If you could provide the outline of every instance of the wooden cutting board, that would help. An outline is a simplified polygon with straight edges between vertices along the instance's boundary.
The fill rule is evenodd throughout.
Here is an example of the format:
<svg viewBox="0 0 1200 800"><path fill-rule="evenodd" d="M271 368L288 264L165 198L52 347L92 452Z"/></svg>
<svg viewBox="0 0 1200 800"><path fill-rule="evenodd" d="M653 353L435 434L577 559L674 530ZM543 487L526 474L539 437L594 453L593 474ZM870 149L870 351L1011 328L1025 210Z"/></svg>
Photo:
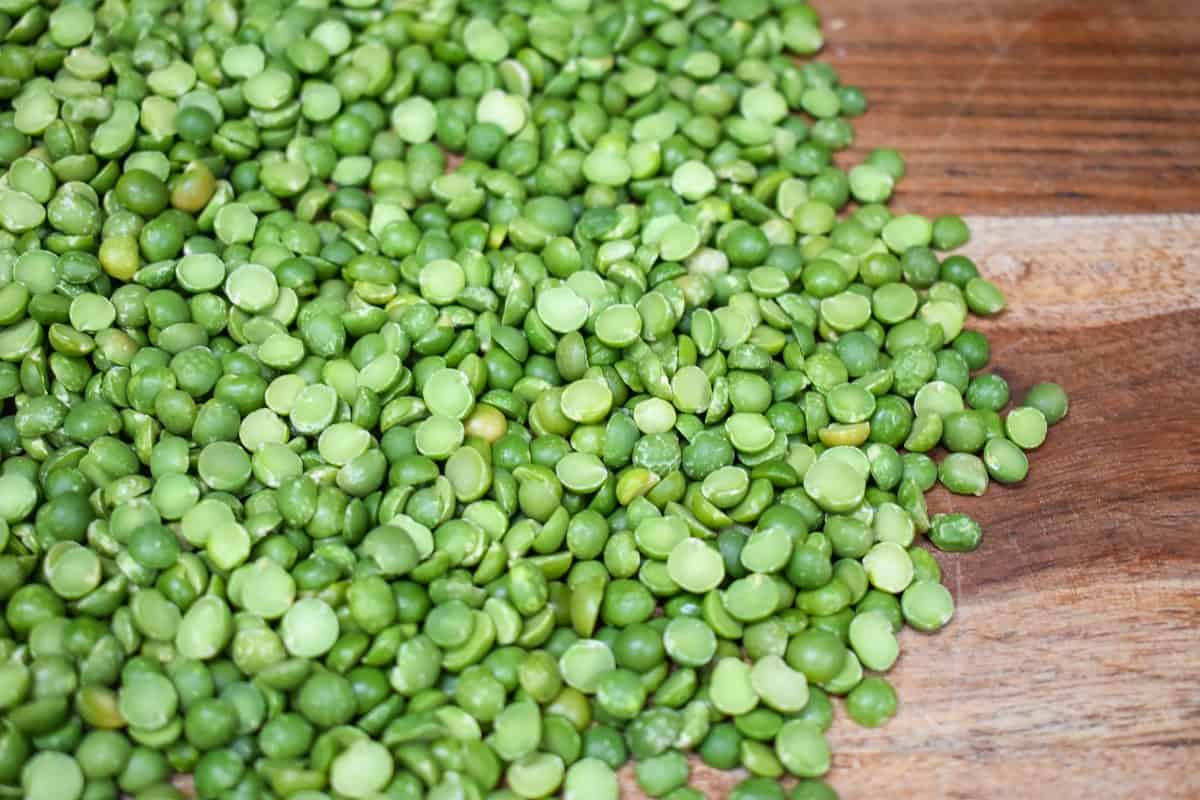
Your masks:
<svg viewBox="0 0 1200 800"><path fill-rule="evenodd" d="M880 145L895 145L910 159L896 205L908 211L972 214L973 240L966 250L1009 294L1011 311L983 327L992 335L994 367L1019 393L1039 379L1059 380L1071 393L1071 411L1036 454L1025 486L993 489L977 500L931 494L931 510L965 509L985 524L985 544L974 554L939 557L959 607L955 620L939 635L902 634L903 655L892 675L902 701L898 716L882 730L863 730L840 713L831 736L836 755L829 779L845 800L875 797L1052 800L1200 798L1200 341L1200 31L1200 2L1184 0L813 0L826 17L827 58L866 93L873 107L858 123L860 153ZM739 777L699 766L692 778L712 798L724 797ZM628 796L640 797L626 773Z"/></svg>

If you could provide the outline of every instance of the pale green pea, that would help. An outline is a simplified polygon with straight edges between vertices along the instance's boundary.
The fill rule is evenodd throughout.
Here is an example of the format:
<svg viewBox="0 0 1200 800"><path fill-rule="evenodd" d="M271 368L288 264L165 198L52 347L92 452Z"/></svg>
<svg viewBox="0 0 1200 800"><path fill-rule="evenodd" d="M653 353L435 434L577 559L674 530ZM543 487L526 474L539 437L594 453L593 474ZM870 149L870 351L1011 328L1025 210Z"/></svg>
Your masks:
<svg viewBox="0 0 1200 800"><path fill-rule="evenodd" d="M176 59L164 67L152 71L147 77L147 85L156 93L166 98L178 99L192 89L196 82L196 71L191 65L184 61Z"/></svg>
<svg viewBox="0 0 1200 800"><path fill-rule="evenodd" d="M800 102L803 109L813 116L823 120L836 116L840 109L840 102L837 95L832 89L822 86L815 86L806 89L801 96Z"/></svg>
<svg viewBox="0 0 1200 800"><path fill-rule="evenodd" d="M276 412L269 408L261 408L251 412L244 417L239 428L239 440L246 449L252 453L256 452L265 446L273 444L282 445L287 441L289 435L287 426Z"/></svg>
<svg viewBox="0 0 1200 800"><path fill-rule="evenodd" d="M846 332L860 328L870 319L872 309L870 300L855 292L844 292L822 300L820 308L822 318L830 327L839 332Z"/></svg>
<svg viewBox="0 0 1200 800"><path fill-rule="evenodd" d="M725 565L719 553L700 539L688 538L680 541L673 547L667 560L668 573L673 581L685 590L697 594L702 594L718 587L725 577Z"/></svg>
<svg viewBox="0 0 1200 800"><path fill-rule="evenodd" d="M568 286L561 286L542 291L537 298L536 308L538 315L549 328L558 333L568 333L582 328L588 318L589 310L587 301Z"/></svg>
<svg viewBox="0 0 1200 800"><path fill-rule="evenodd" d="M38 496L36 488L32 482L23 475L13 472L0 475L0 517L10 525L19 522L28 516L37 504Z"/></svg>
<svg viewBox="0 0 1200 800"><path fill-rule="evenodd" d="M755 662L751 670L750 679L754 689L766 705L782 713L793 714L800 712L808 702L809 696L807 681L804 673L793 670L780 655L766 655Z"/></svg>
<svg viewBox="0 0 1200 800"><path fill-rule="evenodd" d="M397 104L393 109L391 115L391 125L404 141L413 144L427 142L432 138L436 127L437 115L435 107L428 99L418 96L413 96Z"/></svg>
<svg viewBox="0 0 1200 800"><path fill-rule="evenodd" d="M745 496L749 488L750 480L748 473L742 467L730 465L713 470L704 479L701 484L701 492L707 500L720 508L729 508L740 502Z"/></svg>
<svg viewBox="0 0 1200 800"><path fill-rule="evenodd" d="M42 224L46 217L46 210L44 206L25 193L6 189L0 189L0 224L6 231L16 234L30 230Z"/></svg>
<svg viewBox="0 0 1200 800"><path fill-rule="evenodd" d="M944 338L948 341L953 340L962 330L967 317L964 309L954 302L943 300L927 302L920 308L919 317L927 323L940 325Z"/></svg>
<svg viewBox="0 0 1200 800"><path fill-rule="evenodd" d="M562 759L557 755L545 753L534 753L511 764L506 771L506 778L510 789L519 797L533 800L551 795L562 783L565 771Z"/></svg>
<svg viewBox="0 0 1200 800"><path fill-rule="evenodd" d="M241 600L243 607L264 619L276 619L283 616L293 605L296 593L296 585L294 579L280 565L268 558L260 558L254 562L239 568L242 579L250 590L243 593Z"/></svg>
<svg viewBox="0 0 1200 800"><path fill-rule="evenodd" d="M1005 432L1009 439L1016 445L1024 450L1035 449L1041 446L1046 437L1048 426L1045 418L1041 411L1035 408L1027 406L1012 409L1005 419Z"/></svg>
<svg viewBox="0 0 1200 800"><path fill-rule="evenodd" d="M1006 307L1006 299L1002 291L994 284L980 277L975 277L968 282L964 290L965 299L970 310L975 313L986 316L997 314Z"/></svg>
<svg viewBox="0 0 1200 800"><path fill-rule="evenodd" d="M426 405L433 413L440 414L462 420L470 413L475 403L474 394L464 373L456 369L442 368L429 375L422 389L422 396Z"/></svg>
<svg viewBox="0 0 1200 800"><path fill-rule="evenodd" d="M894 503L884 503L876 508L872 524L877 542L892 542L901 547L907 547L912 544L915 534L915 526L912 519L904 509Z"/></svg>
<svg viewBox="0 0 1200 800"><path fill-rule="evenodd" d="M224 600L214 595L205 595L192 604L184 615L178 628L175 639L175 647L179 654L187 658L204 661L216 657L224 648L233 634L233 621L231 613Z"/></svg>
<svg viewBox="0 0 1200 800"><path fill-rule="evenodd" d="M613 304L600 311L595 320L595 332L598 339L607 346L618 348L628 347L639 339L642 329L642 319L634 306L626 304Z"/></svg>
<svg viewBox="0 0 1200 800"><path fill-rule="evenodd" d="M855 651L851 650L846 653L844 665L835 677L821 684L821 688L828 693L840 696L846 695L862 682L864 676L863 665Z"/></svg>
<svg viewBox="0 0 1200 800"><path fill-rule="evenodd" d="M267 407L279 415L288 415L292 412L296 399L307 384L302 376L293 374L285 374L277 377L268 384L264 397Z"/></svg>
<svg viewBox="0 0 1200 800"><path fill-rule="evenodd" d="M21 93L13 103L15 110L12 122L14 128L23 133L31 136L43 133L59 116L59 101L41 85Z"/></svg>
<svg viewBox="0 0 1200 800"><path fill-rule="evenodd" d="M50 36L55 44L63 48L70 48L84 43L93 33L95 22L94 14L91 9L83 6L68 5L57 7L50 16L49 22Z"/></svg>
<svg viewBox="0 0 1200 800"><path fill-rule="evenodd" d="M476 110L476 120L481 123L488 122L498 125L508 136L514 135L525 126L527 117L525 105L522 100L499 89L493 89L480 97Z"/></svg>
<svg viewBox="0 0 1200 800"><path fill-rule="evenodd" d="M687 539L689 535L687 525L681 518L672 516L656 517L645 518L637 526L634 532L635 541L642 552L654 559L667 559L679 543Z"/></svg>
<svg viewBox="0 0 1200 800"><path fill-rule="evenodd" d="M603 380L585 379L571 383L565 388L560 399L560 406L563 413L567 418L579 423L590 424L601 422L606 418L612 408L613 398L611 390Z"/></svg>
<svg viewBox="0 0 1200 800"><path fill-rule="evenodd" d="M236 268L227 277L225 283L225 293L232 303L243 310L253 313L268 310L278 299L279 288L274 275L268 268L257 264L247 263Z"/></svg>
<svg viewBox="0 0 1200 800"><path fill-rule="evenodd" d="M348 49L353 42L353 32L345 22L339 19L328 19L315 26L309 34L312 39L319 44L331 55L335 56L340 55Z"/></svg>
<svg viewBox="0 0 1200 800"><path fill-rule="evenodd" d="M586 453L573 452L566 455L555 466L556 475L565 488L576 493L584 494L596 491L604 484L610 473L598 456Z"/></svg>
<svg viewBox="0 0 1200 800"><path fill-rule="evenodd" d="M781 764L791 773L800 777L818 777L826 773L830 766L830 752L828 744L819 728L812 722L800 718L785 723L775 735L775 750Z"/></svg>
<svg viewBox="0 0 1200 800"><path fill-rule="evenodd" d="M997 436L988 440L984 446L983 459L989 474L993 479L1005 484L1018 483L1026 477L1029 467L1028 459L1020 447L1007 439Z"/></svg>
<svg viewBox="0 0 1200 800"><path fill-rule="evenodd" d="M269 66L262 71L246 79L242 86L242 92L247 102L251 107L262 110L272 110L280 108L294 93L293 77L287 72L278 68Z"/></svg>
<svg viewBox="0 0 1200 800"><path fill-rule="evenodd" d="M875 165L865 163L856 166L850 170L849 175L850 188L853 195L860 203L882 203L887 201L893 191L895 179L887 172Z"/></svg>
<svg viewBox="0 0 1200 800"><path fill-rule="evenodd" d="M743 116L768 123L773 124L777 123L788 115L788 105L786 99L772 87L765 85L759 85L751 88L743 92L740 102L740 108Z"/></svg>
<svg viewBox="0 0 1200 800"><path fill-rule="evenodd" d="M330 785L339 795L351 798L366 798L376 796L391 780L394 770L393 756L384 745L366 738L357 738L344 750L339 753L330 766Z"/></svg>
<svg viewBox="0 0 1200 800"><path fill-rule="evenodd" d="M43 750L33 755L23 766L21 772L21 796L27 800L78 800L84 796L85 784L85 777L77 761L68 754L50 750Z"/></svg>
<svg viewBox="0 0 1200 800"><path fill-rule="evenodd" d="M640 402L634 409L634 420L640 430L645 434L663 433L670 430L675 426L676 414L674 407L668 401L655 397L651 397Z"/></svg>
<svg viewBox="0 0 1200 800"><path fill-rule="evenodd" d="M369 389L377 394L384 394L393 388L402 371L403 364L399 356L394 353L383 353L364 366L357 376L357 383L359 387Z"/></svg>
<svg viewBox="0 0 1200 800"><path fill-rule="evenodd" d="M217 255L210 253L194 253L183 257L176 265L176 277L182 287L191 293L199 293L212 291L222 284L226 277L225 265Z"/></svg>
<svg viewBox="0 0 1200 800"><path fill-rule="evenodd" d="M294 368L302 361L305 355L305 347L301 340L283 333L275 333L266 337L258 346L257 354L260 361L267 366L279 370Z"/></svg>
<svg viewBox="0 0 1200 800"><path fill-rule="evenodd" d="M246 79L258 74L266 67L266 58L261 49L255 44L238 44L225 49L221 57L221 68L229 77L237 79Z"/></svg>
<svg viewBox="0 0 1200 800"><path fill-rule="evenodd" d="M237 202L231 202L220 207L215 216L213 224L214 231L222 242L228 245L246 243L252 241L258 224L257 216L250 207L243 203ZM272 303L266 303L265 307Z"/></svg>
<svg viewBox="0 0 1200 800"><path fill-rule="evenodd" d="M876 588L898 595L911 583L913 576L913 567L912 562L904 546L893 541L882 541L875 544L863 559L863 563L869 582Z"/></svg>
<svg viewBox="0 0 1200 800"><path fill-rule="evenodd" d="M663 645L668 656L678 664L687 667L701 667L709 663L716 653L718 645L716 635L706 623L698 618L681 616L671 620L663 631Z"/></svg>
<svg viewBox="0 0 1200 800"><path fill-rule="evenodd" d="M804 487L809 496L824 510L841 513L852 511L862 502L865 493L866 483L864 475L859 471L840 459L820 458L807 471L804 478Z"/></svg>
<svg viewBox="0 0 1200 800"><path fill-rule="evenodd" d="M815 53L823 47L823 36L818 26L813 24L805 15L797 14L790 17L783 30L783 39L789 49L802 55L809 55Z"/></svg>
<svg viewBox="0 0 1200 800"><path fill-rule="evenodd" d="M597 758L588 757L572 764L565 774L563 800L618 800L620 793L619 785L616 774L609 765Z"/></svg>
<svg viewBox="0 0 1200 800"><path fill-rule="evenodd" d="M292 655L303 658L316 658L328 652L338 638L339 626L336 614L324 601L317 598L305 598L292 605L284 615L280 628L280 634L286 648Z"/></svg>
<svg viewBox="0 0 1200 800"><path fill-rule="evenodd" d="M935 380L923 386L914 397L913 408L917 414L935 414L942 417L964 410L964 405L961 392L954 386L944 381Z"/></svg>
<svg viewBox="0 0 1200 800"><path fill-rule="evenodd" d="M758 296L772 298L780 296L790 288L790 280L783 271L775 267L764 266L752 269L747 277L751 291Z"/></svg>
<svg viewBox="0 0 1200 800"><path fill-rule="evenodd" d="M874 671L888 671L899 656L899 646L890 622L885 615L877 611L869 611L855 616L849 626L849 641L863 666Z"/></svg>
<svg viewBox="0 0 1200 800"><path fill-rule="evenodd" d="M288 418L299 433L306 434L315 434L327 427L332 421L337 411L338 397L336 390L330 386L322 384L312 384L301 389L294 396Z"/></svg>
<svg viewBox="0 0 1200 800"><path fill-rule="evenodd" d="M885 225L880 235L886 245L895 253L902 253L912 247L928 246L932 238L932 224L927 218L914 214L908 214L895 217Z"/></svg>
<svg viewBox="0 0 1200 800"><path fill-rule="evenodd" d="M767 573L776 572L784 567L791 555L793 546L792 534L782 528L774 528L752 534L741 551L741 562L744 567L752 572Z"/></svg>
<svg viewBox="0 0 1200 800"><path fill-rule="evenodd" d="M682 66L683 70L693 78L704 79L713 77L719 73L721 68L720 58L717 54L706 51L701 51L690 54Z"/></svg>
<svg viewBox="0 0 1200 800"><path fill-rule="evenodd" d="M725 423L725 430L735 448L744 453L757 453L767 448L775 440L775 432L766 418L760 414L748 412L737 412L729 417Z"/></svg>
<svg viewBox="0 0 1200 800"><path fill-rule="evenodd" d="M211 499L205 499L200 501L186 512L180 521L180 530L184 538L195 547L204 547L212 531L224 525L235 522L233 513L228 504Z"/></svg>
<svg viewBox="0 0 1200 800"><path fill-rule="evenodd" d="M707 374L698 366L685 366L678 370L672 378L671 383L672 393L675 407L684 413L699 413L706 410L712 399L712 386Z"/></svg>
<svg viewBox="0 0 1200 800"><path fill-rule="evenodd" d="M877 288L872 295L872 310L876 319L887 325L893 325L911 317L916 313L919 302L919 296L913 288L904 283L887 283Z"/></svg>
<svg viewBox="0 0 1200 800"><path fill-rule="evenodd" d="M725 714L736 716L748 713L759 703L759 697L753 686L750 666L738 658L727 657L719 660L712 672L710 687L710 699L716 709Z"/></svg>
<svg viewBox="0 0 1200 800"><path fill-rule="evenodd" d="M663 231L659 240L659 251L662 258L668 261L682 261L695 252L701 243L700 233L695 226L684 222L675 222Z"/></svg>
<svg viewBox="0 0 1200 800"><path fill-rule="evenodd" d="M244 526L236 522L228 522L209 532L205 545L209 560L220 569L230 570L244 562L249 555L252 542L248 533Z"/></svg>
<svg viewBox="0 0 1200 800"><path fill-rule="evenodd" d="M456 418L435 414L418 423L415 433L415 443L419 452L436 460L448 458L463 442L465 435L465 430L462 422Z"/></svg>
<svg viewBox="0 0 1200 800"><path fill-rule="evenodd" d="M56 594L66 599L76 599L85 595L99 585L102 578L100 557L91 549L72 542L59 542L47 552L44 564L47 581ZM0 539L7 538L7 532Z"/></svg>
<svg viewBox="0 0 1200 800"><path fill-rule="evenodd" d="M722 593L722 603L731 616L742 622L755 622L766 618L779 607L780 587L770 576L761 574L752 574L732 582Z"/></svg>
<svg viewBox="0 0 1200 800"><path fill-rule="evenodd" d="M71 303L69 313L72 327L80 331L93 332L102 330L111 326L117 317L115 308L109 299L100 295L89 293L77 295Z"/></svg>
<svg viewBox="0 0 1200 800"><path fill-rule="evenodd" d="M478 61L489 63L500 63L509 53L509 44L504 35L491 21L484 18L476 17L470 20L463 30L463 42L472 58Z"/></svg>
<svg viewBox="0 0 1200 800"><path fill-rule="evenodd" d="M945 626L953 616L954 610L953 599L946 587L936 581L916 581L906 589L901 598L901 606L905 619L912 627L925 632L934 632Z"/></svg>
<svg viewBox="0 0 1200 800"><path fill-rule="evenodd" d="M824 461L839 461L847 465L865 480L870 476L870 460L863 450L857 447L845 445L830 446L820 453L819 460Z"/></svg>
<svg viewBox="0 0 1200 800"><path fill-rule="evenodd" d="M465 273L459 264L449 259L435 259L422 267L419 278L422 297L437 305L444 305L454 302L466 286Z"/></svg>
<svg viewBox="0 0 1200 800"><path fill-rule="evenodd" d="M372 437L368 431L352 423L340 422L327 427L320 435L317 442L318 450L324 462L338 466L346 464L366 452L372 443Z"/></svg>
<svg viewBox="0 0 1200 800"><path fill-rule="evenodd" d="M494 720L490 744L503 759L511 762L522 758L534 752L541 738L542 728L542 719L539 707L534 703L527 700L520 700L505 707Z"/></svg>
<svg viewBox="0 0 1200 800"><path fill-rule="evenodd" d="M939 479L946 488L953 493L980 496L985 493L989 479L988 471L982 459L971 453L956 452L948 454L940 463L938 473Z"/></svg>
<svg viewBox="0 0 1200 800"><path fill-rule="evenodd" d="M597 684L601 675L616 668L616 664L612 651L603 642L589 639L582 639L575 642L564 652L559 661L559 668L563 679L569 686L587 694L595 692Z"/></svg>
<svg viewBox="0 0 1200 800"><path fill-rule="evenodd" d="M717 185L716 177L707 165L699 161L692 160L685 162L676 168L672 176L671 183L673 191L692 202L698 202L715 190Z"/></svg>
<svg viewBox="0 0 1200 800"><path fill-rule="evenodd" d="M603 186L617 187L626 184L633 176L633 169L626 153L609 149L596 148L586 156L582 165L582 171L585 177L592 183Z"/></svg>
<svg viewBox="0 0 1200 800"><path fill-rule="evenodd" d="M730 350L748 340L753 330L754 322L748 316L738 309L732 306L724 306L712 311L720 334L719 347L723 350Z"/></svg>

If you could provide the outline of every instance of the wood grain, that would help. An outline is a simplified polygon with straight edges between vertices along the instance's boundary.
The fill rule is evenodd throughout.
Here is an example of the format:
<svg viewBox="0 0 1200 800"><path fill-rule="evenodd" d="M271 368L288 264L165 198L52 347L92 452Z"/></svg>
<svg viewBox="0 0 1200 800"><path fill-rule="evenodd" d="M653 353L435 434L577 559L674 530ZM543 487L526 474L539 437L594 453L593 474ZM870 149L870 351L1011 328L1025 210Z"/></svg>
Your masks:
<svg viewBox="0 0 1200 800"><path fill-rule="evenodd" d="M993 344L993 367L1019 393L1041 378L1061 381L1071 394L1071 412L1031 458L1031 476L1021 487L994 487L982 498L952 497L938 490L929 496L931 511L963 510L979 518L987 533L979 552L956 556L937 554L959 608L954 622L936 637L904 632L902 657L892 675L902 701L899 715L881 730L863 730L840 714L831 735L836 761L829 779L846 800L879 796L933 798L1200 798L1200 534L1200 457L1193 443L1200 426L1200 259L1200 216L974 219L975 240L966 250L983 265L1014 263L1020 267L992 274L1010 295L1011 311L985 325ZM699 764L692 780L712 798L725 797L740 775L717 773ZM626 774L628 797L642 797Z"/></svg>
<svg viewBox="0 0 1200 800"><path fill-rule="evenodd" d="M1186 0L812 0L825 16L827 45L823 57L837 66L845 81L862 86L872 106L857 122L858 146L846 164L875 146L897 146L909 161L909 176L900 184L899 205L924 213L1033 214L1200 211L1200 3Z"/></svg>
<svg viewBox="0 0 1200 800"><path fill-rule="evenodd" d="M1027 331L1067 327L1099 328L1146 317L1200 307L1200 283L1196 279L1196 262L1200 249L1200 213L1165 216L1112 215L1075 217L969 218L974 242L966 250L977 257L981 271L1015 296L1006 313L983 326L990 330L1018 328Z"/></svg>

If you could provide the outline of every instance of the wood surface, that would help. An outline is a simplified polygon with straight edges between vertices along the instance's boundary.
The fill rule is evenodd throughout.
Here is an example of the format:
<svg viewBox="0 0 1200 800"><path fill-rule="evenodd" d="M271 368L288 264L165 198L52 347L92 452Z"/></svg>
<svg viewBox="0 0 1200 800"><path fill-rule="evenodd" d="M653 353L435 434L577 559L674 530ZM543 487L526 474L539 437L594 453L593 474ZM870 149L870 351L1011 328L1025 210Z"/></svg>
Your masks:
<svg viewBox="0 0 1200 800"><path fill-rule="evenodd" d="M1071 394L1071 413L1031 457L1031 477L1020 487L993 487L982 499L930 494L931 511L965 510L984 524L985 542L975 554L938 555L959 608L955 620L939 635L901 634L903 655L891 675L900 694L900 714L882 730L859 729L840 712L831 735L835 756L829 779L845 800L859 798L1200 799L1200 454L1200 206L1200 1L1178 0L814 0L826 21L826 59L866 92L872 108L856 122L858 140L845 165L877 146L896 146L910 165L894 205L910 212L974 214L969 254L1009 293L1010 310L981 326L993 339L992 367L1019 393L1039 379L1059 380ZM723 798L742 775L716 772L697 763L691 781L711 798ZM626 769L625 795L642 797Z"/></svg>
<svg viewBox="0 0 1200 800"><path fill-rule="evenodd" d="M862 86L872 106L857 122L859 153L876 146L895 146L909 159L909 177L901 183L899 198L911 211L1005 215L1196 211L1200 209L1200 8L1198 0L811 0L824 15L826 47L822 57L837 66L845 81Z"/></svg>

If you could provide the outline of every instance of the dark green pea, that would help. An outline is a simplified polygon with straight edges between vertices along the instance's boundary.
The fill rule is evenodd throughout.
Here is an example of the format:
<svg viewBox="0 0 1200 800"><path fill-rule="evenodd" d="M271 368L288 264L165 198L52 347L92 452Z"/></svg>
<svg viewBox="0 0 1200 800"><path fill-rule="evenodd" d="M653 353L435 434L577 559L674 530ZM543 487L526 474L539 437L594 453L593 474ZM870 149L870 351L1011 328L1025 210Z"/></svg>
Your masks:
<svg viewBox="0 0 1200 800"><path fill-rule="evenodd" d="M970 280L979 276L979 272L974 262L965 255L956 254L948 257L942 261L939 275L939 279L953 284L963 289Z"/></svg>
<svg viewBox="0 0 1200 800"><path fill-rule="evenodd" d="M941 550L953 552L972 551L978 547L982 537L982 532L978 523L967 515L959 513L934 515L929 539Z"/></svg>
<svg viewBox="0 0 1200 800"><path fill-rule="evenodd" d="M987 429L982 419L972 411L960 411L945 416L943 420L942 443L950 450L954 452L978 452L983 446L987 438Z"/></svg>
<svg viewBox="0 0 1200 800"><path fill-rule="evenodd" d="M1047 382L1036 384L1030 388L1020 405L1033 407L1041 411L1049 425L1055 424L1067 415L1069 406L1068 396L1063 388L1056 383Z"/></svg>
<svg viewBox="0 0 1200 800"><path fill-rule="evenodd" d="M154 217L166 208L169 200L169 193L166 184L156 176L146 171L134 169L123 173L116 183L115 191L117 198L123 206L145 218Z"/></svg>
<svg viewBox="0 0 1200 800"><path fill-rule="evenodd" d="M963 330L951 343L952 348L961 355L971 370L982 369L988 362L990 358L990 346L986 337L981 332L970 330Z"/></svg>

